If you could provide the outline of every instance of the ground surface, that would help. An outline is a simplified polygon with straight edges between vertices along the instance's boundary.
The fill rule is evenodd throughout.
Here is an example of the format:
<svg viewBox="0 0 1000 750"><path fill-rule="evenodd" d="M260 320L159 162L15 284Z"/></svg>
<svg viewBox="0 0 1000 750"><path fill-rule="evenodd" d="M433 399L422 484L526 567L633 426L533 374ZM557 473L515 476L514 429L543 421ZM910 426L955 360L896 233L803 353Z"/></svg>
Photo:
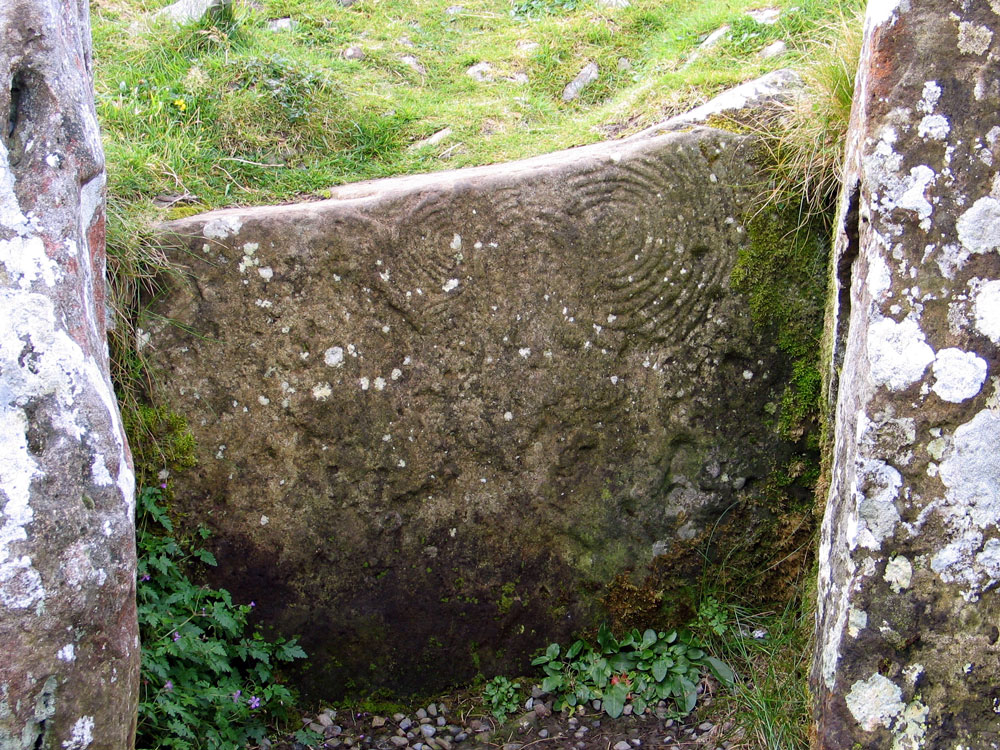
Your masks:
<svg viewBox="0 0 1000 750"><path fill-rule="evenodd" d="M476 749L525 750L530 747L545 750L630 750L645 748L700 748L733 750L752 746L743 741L743 733L732 720L727 702L715 700L719 685L707 678L699 688L701 694L696 711L681 721L669 718L669 708L665 703L649 708L644 716L624 715L614 720L590 704L585 710L552 712L552 697L543 695L536 686L531 692L540 697L526 699L517 713L502 723L486 711L479 694L466 692L455 693L405 712L397 711L391 714L352 710L348 708L322 710L303 717L303 726L324 737L308 744L289 742L275 745L276 750L302 750L306 748L398 750L449 750Z"/></svg>

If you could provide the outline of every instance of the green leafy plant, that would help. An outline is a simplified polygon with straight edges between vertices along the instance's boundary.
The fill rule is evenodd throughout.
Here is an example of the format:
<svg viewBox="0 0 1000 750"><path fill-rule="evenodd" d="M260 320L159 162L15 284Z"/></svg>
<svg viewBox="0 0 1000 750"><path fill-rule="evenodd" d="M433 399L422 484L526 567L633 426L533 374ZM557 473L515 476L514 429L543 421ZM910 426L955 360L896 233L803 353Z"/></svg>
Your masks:
<svg viewBox="0 0 1000 750"><path fill-rule="evenodd" d="M140 748L206 748L233 750L264 741L268 727L287 720L294 698L275 671L278 662L289 662L307 656L294 639L267 641L256 629L248 633L248 618L255 604L234 604L228 591L194 584L187 575L190 566L198 564L217 565L210 551L177 540L173 535L174 527L163 504L163 488L145 488L139 497L137 525L138 575L137 594L140 635L142 639L141 688L136 745ZM207 538L208 530L200 528L200 538Z"/></svg>
<svg viewBox="0 0 1000 750"><path fill-rule="evenodd" d="M694 626L698 632L709 632L719 636L724 635L728 629L726 612L724 607L714 596L707 596L699 606L697 616Z"/></svg>
<svg viewBox="0 0 1000 750"><path fill-rule="evenodd" d="M483 693L484 704L489 707L491 713L501 723L505 722L509 714L514 713L518 708L520 683L514 682L503 676L495 676L485 687Z"/></svg>
<svg viewBox="0 0 1000 750"><path fill-rule="evenodd" d="M662 700L673 703L671 718L682 718L693 710L698 697L697 685L704 673L710 672L727 687L732 687L736 678L732 669L722 661L707 654L689 631L658 632L648 628L641 635L638 629L627 632L620 640L603 624L597 633L597 647L579 639L563 652L559 644L553 643L531 664L541 667L544 674L541 689L556 696L554 708L572 707L596 699L602 701L602 708L612 719L620 716L628 703L636 714L643 714L649 704Z"/></svg>

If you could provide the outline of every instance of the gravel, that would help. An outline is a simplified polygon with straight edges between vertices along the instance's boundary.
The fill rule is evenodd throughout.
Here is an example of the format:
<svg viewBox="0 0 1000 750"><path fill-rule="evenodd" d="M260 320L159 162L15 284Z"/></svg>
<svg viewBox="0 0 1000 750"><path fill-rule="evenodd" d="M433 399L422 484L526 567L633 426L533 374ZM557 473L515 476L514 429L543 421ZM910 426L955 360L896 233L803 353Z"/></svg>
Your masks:
<svg viewBox="0 0 1000 750"><path fill-rule="evenodd" d="M303 717L302 725L314 730L320 739L310 746L290 741L274 743L272 750L468 750L516 750L537 744L540 750L638 750L680 747L708 750L741 745L740 733L713 708L711 690L701 694L697 711L685 720L667 719L671 707L664 703L652 705L641 715L625 715L613 720L590 704L573 712L552 710L553 698L535 686L531 691L531 700L523 702L518 712L502 724L486 711L480 693L467 691L448 695L445 702L436 701L411 711L384 712L376 714L342 708L339 712L327 709Z"/></svg>

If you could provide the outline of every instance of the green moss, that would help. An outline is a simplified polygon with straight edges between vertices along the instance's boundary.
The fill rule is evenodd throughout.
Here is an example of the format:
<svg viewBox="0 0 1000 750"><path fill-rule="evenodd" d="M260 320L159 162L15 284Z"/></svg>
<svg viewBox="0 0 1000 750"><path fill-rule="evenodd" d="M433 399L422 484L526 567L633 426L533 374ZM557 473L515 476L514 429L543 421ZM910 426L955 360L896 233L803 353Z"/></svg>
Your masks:
<svg viewBox="0 0 1000 750"><path fill-rule="evenodd" d="M184 417L169 410L164 406L155 407L139 404L133 409L123 410L123 422L132 454L139 487L152 483L159 471L165 469L173 474L195 465L195 442Z"/></svg>
<svg viewBox="0 0 1000 750"><path fill-rule="evenodd" d="M818 425L822 379L819 368L820 348L827 280L826 267L829 254L829 241L822 217L803 218L794 202L776 205L747 219L748 243L740 251L731 278L733 288L747 296L754 325L773 332L779 347L792 359L792 372L778 411L777 428L783 437L800 439ZM815 444L819 435L809 440Z"/></svg>

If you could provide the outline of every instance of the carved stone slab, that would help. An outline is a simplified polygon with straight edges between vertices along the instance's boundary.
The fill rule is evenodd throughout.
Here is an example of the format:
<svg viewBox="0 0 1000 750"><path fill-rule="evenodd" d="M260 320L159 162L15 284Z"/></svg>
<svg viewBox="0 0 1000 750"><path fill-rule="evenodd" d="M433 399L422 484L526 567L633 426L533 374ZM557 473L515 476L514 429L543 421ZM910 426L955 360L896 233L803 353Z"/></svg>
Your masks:
<svg viewBox="0 0 1000 750"><path fill-rule="evenodd" d="M302 633L313 659L306 685L315 694L337 694L348 678L416 690L518 664L539 644L592 624L607 584L626 571L677 587L701 573L704 559L696 550L725 553L774 535L771 513L760 502L763 481L792 449L769 426L790 369L776 347L753 330L744 301L729 288L729 275L747 234L741 222L755 178L745 137L704 127L561 152L519 163L344 186L325 202L216 212L171 223L164 240L188 272L155 304L145 335L171 406L188 418L198 444L198 467L176 479L178 507L218 531L219 579L286 633Z"/></svg>

